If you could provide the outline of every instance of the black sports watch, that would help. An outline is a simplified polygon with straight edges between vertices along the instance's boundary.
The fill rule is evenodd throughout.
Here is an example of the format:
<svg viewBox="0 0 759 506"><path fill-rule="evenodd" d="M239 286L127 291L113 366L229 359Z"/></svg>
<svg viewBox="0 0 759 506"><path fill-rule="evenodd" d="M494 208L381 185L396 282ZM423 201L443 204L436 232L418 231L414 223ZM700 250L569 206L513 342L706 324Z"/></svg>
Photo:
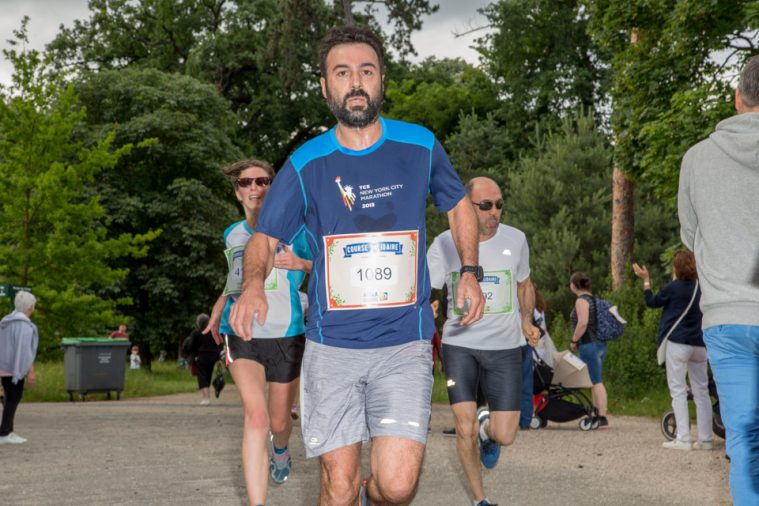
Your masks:
<svg viewBox="0 0 759 506"><path fill-rule="evenodd" d="M482 266L478 265L463 265L460 269L460 276L467 272L473 274L478 282L482 281L484 276L484 272Z"/></svg>

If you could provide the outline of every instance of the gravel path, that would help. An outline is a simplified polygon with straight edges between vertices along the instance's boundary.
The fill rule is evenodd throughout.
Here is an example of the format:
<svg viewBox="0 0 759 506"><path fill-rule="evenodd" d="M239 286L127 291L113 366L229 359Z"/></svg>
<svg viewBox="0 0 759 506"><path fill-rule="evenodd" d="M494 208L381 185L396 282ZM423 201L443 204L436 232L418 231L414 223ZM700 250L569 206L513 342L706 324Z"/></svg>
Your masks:
<svg viewBox="0 0 759 506"><path fill-rule="evenodd" d="M239 458L242 412L234 386L230 386L209 407L198 407L195 393L152 398L68 403L21 403L16 418L16 431L30 441L23 445L0 445L0 503L7 505L245 505L245 494ZM508 505L707 505L730 504L727 479L728 463L724 457L724 441L716 439L714 452L690 452L662 450L658 420L634 417L610 417L611 431L579 432L576 422L553 424L538 431L521 431L514 446L504 450L496 469L484 472L485 486L491 500ZM452 416L448 405L435 405L425 464L415 505L460 506L471 504L455 452L454 439L442 436L441 430L452 425ZM270 486L269 505L315 505L318 488L317 461L305 461L299 427L293 433L294 470L290 481L282 487Z"/></svg>

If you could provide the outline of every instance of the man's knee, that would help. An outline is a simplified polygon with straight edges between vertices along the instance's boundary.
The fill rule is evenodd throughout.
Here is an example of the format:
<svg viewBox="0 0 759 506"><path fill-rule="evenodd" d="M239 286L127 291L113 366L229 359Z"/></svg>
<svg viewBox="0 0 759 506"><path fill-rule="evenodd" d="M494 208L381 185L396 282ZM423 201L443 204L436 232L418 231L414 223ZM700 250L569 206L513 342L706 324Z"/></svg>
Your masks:
<svg viewBox="0 0 759 506"><path fill-rule="evenodd" d="M322 494L329 504L351 504L350 500L358 497L360 482L360 470L358 466L350 465L350 463L338 458L334 458L329 454L321 457L321 476Z"/></svg>
<svg viewBox="0 0 759 506"><path fill-rule="evenodd" d="M379 476L375 483L382 499L387 502L393 504L407 504L411 502L415 496L418 482L418 473L409 473L402 475L397 475L392 477L386 476Z"/></svg>

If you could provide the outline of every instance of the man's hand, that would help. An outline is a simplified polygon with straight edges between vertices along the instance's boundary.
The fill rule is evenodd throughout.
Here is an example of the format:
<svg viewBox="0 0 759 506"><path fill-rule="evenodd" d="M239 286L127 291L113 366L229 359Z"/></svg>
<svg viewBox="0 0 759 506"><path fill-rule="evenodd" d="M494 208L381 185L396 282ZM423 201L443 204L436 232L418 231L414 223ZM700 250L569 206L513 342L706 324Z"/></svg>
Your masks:
<svg viewBox="0 0 759 506"><path fill-rule="evenodd" d="M220 323L222 314L227 302L228 297L223 295L217 299L210 316L208 325L202 331L204 334L210 331L217 345L223 344L220 333Z"/></svg>
<svg viewBox="0 0 759 506"><path fill-rule="evenodd" d="M456 294L457 308L465 312L459 322L460 325L468 325L477 321L482 317L484 309L484 298L480 286L475 277L472 273L464 273L459 280ZM467 298L469 302L469 307L465 309Z"/></svg>
<svg viewBox="0 0 759 506"><path fill-rule="evenodd" d="M255 316L259 325L264 325L268 310L268 303L264 292L261 288L257 289L252 287L244 289L232 307L230 313L229 322L236 335L247 341L253 337L252 330L253 317Z"/></svg>
<svg viewBox="0 0 759 506"><path fill-rule="evenodd" d="M289 246L283 243L281 252L276 254L274 258L274 267L277 268L287 270L303 270L302 259L293 253Z"/></svg>
<svg viewBox="0 0 759 506"><path fill-rule="evenodd" d="M541 332L539 328L533 324L531 320L523 319L522 324L522 329L523 335L527 338L529 346L536 347L538 344Z"/></svg>
<svg viewBox="0 0 759 506"><path fill-rule="evenodd" d="M26 377L26 381L29 387L33 387L36 383L36 374L32 367L28 372Z"/></svg>

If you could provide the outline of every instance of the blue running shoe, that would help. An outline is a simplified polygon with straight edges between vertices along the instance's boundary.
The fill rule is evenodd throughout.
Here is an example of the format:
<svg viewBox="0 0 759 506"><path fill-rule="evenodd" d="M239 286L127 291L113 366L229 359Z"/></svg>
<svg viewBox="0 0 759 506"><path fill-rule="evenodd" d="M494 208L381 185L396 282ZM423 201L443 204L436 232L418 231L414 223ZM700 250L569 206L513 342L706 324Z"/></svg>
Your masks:
<svg viewBox="0 0 759 506"><path fill-rule="evenodd" d="M476 506L498 506L498 504L492 503L487 499L484 499L479 502L478 502Z"/></svg>
<svg viewBox="0 0 759 506"><path fill-rule="evenodd" d="M500 456L501 446L500 444L488 438L483 438L480 433L480 459L484 467L488 469L491 469L495 467ZM489 419L489 411L482 407L478 412L478 419L481 427Z"/></svg>
<svg viewBox="0 0 759 506"><path fill-rule="evenodd" d="M277 484L282 484L286 482L289 476L292 466L292 460L288 447L282 454L275 451L274 442L273 444L273 437L270 441L271 458L270 459L270 474L273 480Z"/></svg>

